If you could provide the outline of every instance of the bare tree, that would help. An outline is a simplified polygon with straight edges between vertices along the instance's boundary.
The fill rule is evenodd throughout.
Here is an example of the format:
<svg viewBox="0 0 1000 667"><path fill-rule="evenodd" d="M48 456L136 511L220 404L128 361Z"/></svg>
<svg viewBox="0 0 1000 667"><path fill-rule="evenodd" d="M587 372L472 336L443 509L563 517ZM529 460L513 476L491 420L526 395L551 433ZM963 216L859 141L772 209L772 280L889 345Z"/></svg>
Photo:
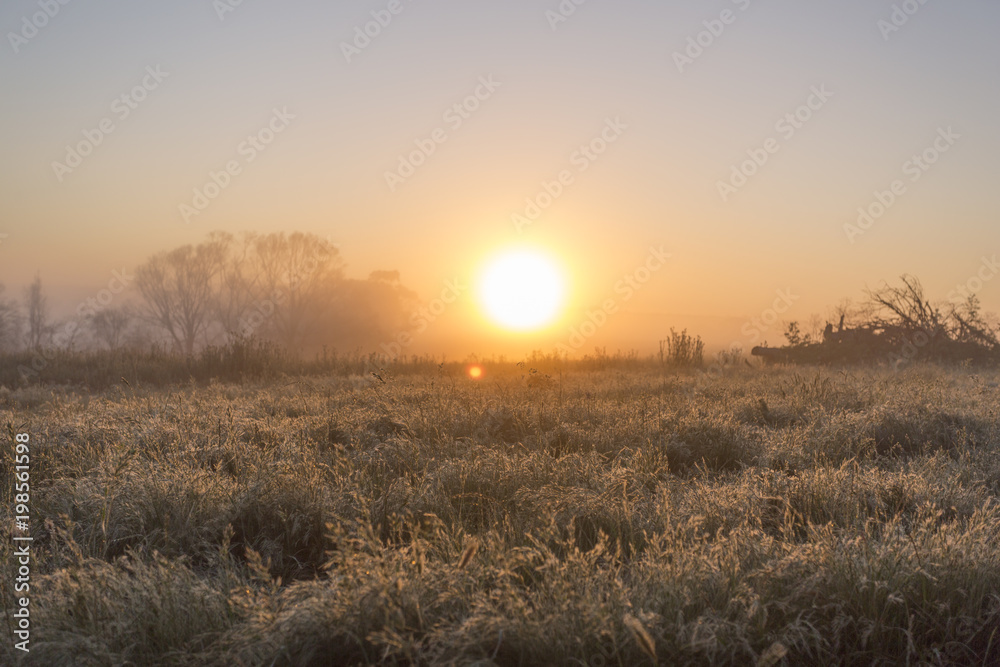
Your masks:
<svg viewBox="0 0 1000 667"><path fill-rule="evenodd" d="M0 298L0 351L12 351L18 347L21 331L21 314L17 302L13 300L4 299ZM5 287L0 283L0 296L2 296Z"/></svg>
<svg viewBox="0 0 1000 667"><path fill-rule="evenodd" d="M339 248L314 234L298 233L244 234L238 237L222 232L213 232L205 243L154 255L136 271L136 284L144 300L143 319L163 332L177 350L191 354L197 345L223 334L253 335L276 342L291 351L327 346L362 347L421 323L413 320L417 296L401 285L398 271L376 271L366 280L345 279Z"/></svg>
<svg viewBox="0 0 1000 667"><path fill-rule="evenodd" d="M196 246L187 245L152 257L136 271L136 284L145 302L145 316L168 334L175 349L189 355L193 353L198 340L204 335L209 325L215 299L213 281L219 271L225 252L225 245L216 239Z"/></svg>
<svg viewBox="0 0 1000 667"><path fill-rule="evenodd" d="M1000 340L997 333L981 312L981 305L977 296L973 294L968 297L964 303L957 307L953 306L949 315L950 321L954 323L954 332L955 340L966 343L972 343L983 346L991 350L1000 349Z"/></svg>
<svg viewBox="0 0 1000 667"><path fill-rule="evenodd" d="M427 312L419 313L420 303L417 295L402 285L398 271L373 271L366 280L345 279L341 282L323 328L324 336L322 343L347 348L364 348L374 341L384 341L394 337L401 332L425 329L434 316Z"/></svg>
<svg viewBox="0 0 1000 667"><path fill-rule="evenodd" d="M28 347L32 350L39 350L50 336L52 328L48 323L48 314L47 299L43 292L40 276L36 275L34 281L25 290L25 308L27 315L27 327L26 334Z"/></svg>
<svg viewBox="0 0 1000 667"><path fill-rule="evenodd" d="M231 334L240 330L242 322L253 305L259 277L254 268L254 251L258 236L252 233L244 233L238 240L228 233L220 232L213 232L208 239L219 246L221 254L221 262L219 267L217 295L215 302L215 316L223 334Z"/></svg>
<svg viewBox="0 0 1000 667"><path fill-rule="evenodd" d="M92 314L87 318L87 322L96 341L103 344L111 351L120 348L125 341L127 332L134 319L134 312L127 306L115 308L106 308Z"/></svg>
<svg viewBox="0 0 1000 667"><path fill-rule="evenodd" d="M262 329L290 350L299 349L318 328L324 317L331 309L338 286L343 280L343 263L335 246L315 235L297 232L291 234L275 233L257 238L255 244L256 278L256 300L252 307L263 324Z"/></svg>
<svg viewBox="0 0 1000 667"><path fill-rule="evenodd" d="M867 294L872 311L871 323L880 329L896 327L911 331L922 331L932 337L945 330L943 318L939 309L933 306L925 297L921 283L917 278L904 274L901 278L903 285L899 287L894 287L887 284L878 290L867 290Z"/></svg>
<svg viewBox="0 0 1000 667"><path fill-rule="evenodd" d="M835 323L836 331L840 332L849 329L866 324L872 309L871 304L855 304L851 298L843 298L834 306L828 310L829 321ZM822 338L822 330L821 326L816 338Z"/></svg>
<svg viewBox="0 0 1000 667"><path fill-rule="evenodd" d="M821 341L823 336L823 332L825 321L818 313L812 313L806 321L805 324L805 333L808 338L813 341Z"/></svg>

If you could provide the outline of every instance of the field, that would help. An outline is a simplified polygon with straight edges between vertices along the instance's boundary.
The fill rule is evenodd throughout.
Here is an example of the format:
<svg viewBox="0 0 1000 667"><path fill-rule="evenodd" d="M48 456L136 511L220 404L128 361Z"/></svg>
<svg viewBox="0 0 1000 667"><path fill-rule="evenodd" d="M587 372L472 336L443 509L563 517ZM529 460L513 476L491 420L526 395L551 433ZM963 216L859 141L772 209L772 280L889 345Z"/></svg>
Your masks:
<svg viewBox="0 0 1000 667"><path fill-rule="evenodd" d="M3 562L12 563L14 435L30 433L32 534L31 651L26 655L4 640L0 663L37 665L344 665L357 664L556 665L1000 664L1000 373L965 367L914 366L903 370L727 367L715 373L674 371L652 362L622 360L596 364L484 364L485 375L474 382L458 363L364 374L289 376L266 381L188 382L165 387L122 381L88 393L58 385L0 389L0 427L3 431ZM4 632L14 636L13 568L0 584Z"/></svg>

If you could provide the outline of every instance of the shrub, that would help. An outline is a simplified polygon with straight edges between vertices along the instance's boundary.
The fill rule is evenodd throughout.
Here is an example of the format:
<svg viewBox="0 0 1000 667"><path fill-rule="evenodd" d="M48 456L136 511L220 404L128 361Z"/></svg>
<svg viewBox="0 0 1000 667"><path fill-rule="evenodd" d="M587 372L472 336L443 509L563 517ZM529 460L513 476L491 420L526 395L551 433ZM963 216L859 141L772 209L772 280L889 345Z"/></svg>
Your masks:
<svg viewBox="0 0 1000 667"><path fill-rule="evenodd" d="M659 356L661 364L677 367L692 368L702 367L703 362L704 344L700 337L693 337L688 334L686 329L679 333L671 328L670 337L665 340L661 340Z"/></svg>

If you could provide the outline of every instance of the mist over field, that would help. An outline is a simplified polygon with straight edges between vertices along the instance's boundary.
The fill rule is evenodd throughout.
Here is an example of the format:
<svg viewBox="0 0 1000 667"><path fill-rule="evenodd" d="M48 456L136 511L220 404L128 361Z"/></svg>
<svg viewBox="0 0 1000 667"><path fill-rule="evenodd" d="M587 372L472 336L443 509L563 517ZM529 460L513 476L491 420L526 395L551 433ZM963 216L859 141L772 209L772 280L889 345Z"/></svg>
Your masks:
<svg viewBox="0 0 1000 667"><path fill-rule="evenodd" d="M1000 318L997 156L1000 152L1000 4L919 0L649 2L645 0L241 1L7 0L0 8L0 557L0 664L44 666L615 665L1000 665Z"/></svg>
<svg viewBox="0 0 1000 667"><path fill-rule="evenodd" d="M0 181L0 298L20 300L36 276L42 280L52 321L65 319L158 253L205 242L210 233L309 234L337 246L346 280L365 282L374 272L398 271L400 284L427 308L452 284L466 287L408 346L408 354L523 354L568 345L577 356L600 348L653 354L671 327L698 332L712 350L781 343L787 322L818 334L838 304L907 275L919 276L930 299L946 306L976 295L984 312L997 312L994 162L1000 143L991 27L997 10L983 3L851 2L828 7L721 0L713 4L472 2L423 7L411 2L322 3L298 0L288 5L190 1L157 7L98 2L91 9L18 0L0 10L7 51L0 67L11 94L2 99L4 156ZM514 332L486 317L477 289L484 268L495 255L519 246L539 249L558 264L566 286L557 313L543 328ZM340 350L381 348L374 326L327 336ZM611 298L615 314L591 336L575 336ZM661 268L638 281L651 249L671 255ZM133 283L114 302L140 301Z"/></svg>

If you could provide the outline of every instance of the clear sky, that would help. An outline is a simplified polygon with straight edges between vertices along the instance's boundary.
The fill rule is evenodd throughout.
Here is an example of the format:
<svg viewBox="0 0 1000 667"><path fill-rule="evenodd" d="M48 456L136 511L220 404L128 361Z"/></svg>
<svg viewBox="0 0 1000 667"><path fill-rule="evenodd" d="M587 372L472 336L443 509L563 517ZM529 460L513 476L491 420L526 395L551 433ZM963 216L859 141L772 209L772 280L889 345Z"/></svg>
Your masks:
<svg viewBox="0 0 1000 667"><path fill-rule="evenodd" d="M513 347L549 348L611 294L619 307L608 325L585 346L652 347L670 325L689 326L717 343L749 339L742 324L773 306L779 289L795 295L781 319L800 319L906 272L920 276L931 295L941 299L982 272L983 258L998 253L1000 119L1000 4L987 0L900 0L655 2L639 0L417 0L346 2L238 0L110 1L7 0L0 8L0 148L0 282L17 291L39 271L55 303L68 306L107 283L113 270L135 266L155 251L202 240L211 230L307 230L335 240L356 278L378 269L399 269L404 283L430 301L454 278L470 282L485 259L502 247L526 244L547 249L567 271L569 302L563 318L549 332L518 337ZM471 294L442 317L425 341L487 341ZM671 255L628 299L614 287L646 263L653 247ZM201 212L185 216L180 205L196 206L196 194L232 161L239 170ZM981 282L979 296L987 310L1000 310L1000 279ZM410 176L399 162L419 145L435 147ZM538 199L547 185L558 195L533 218L526 199ZM877 210L887 202L885 214L858 228L859 208ZM89 142L98 144L76 165L66 148ZM245 143L259 133L272 143Z"/></svg>

